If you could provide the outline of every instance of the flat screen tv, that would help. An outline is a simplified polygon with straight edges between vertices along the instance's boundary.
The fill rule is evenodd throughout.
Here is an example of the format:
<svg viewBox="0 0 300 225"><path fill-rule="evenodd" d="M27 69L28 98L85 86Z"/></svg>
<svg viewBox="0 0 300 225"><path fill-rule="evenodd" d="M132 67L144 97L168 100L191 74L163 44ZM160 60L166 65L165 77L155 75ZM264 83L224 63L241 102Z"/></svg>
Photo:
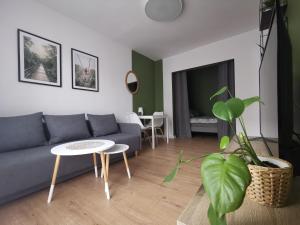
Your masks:
<svg viewBox="0 0 300 225"><path fill-rule="evenodd" d="M296 174L300 174L300 154L299 141L293 128L297 127L294 112L293 114L295 104L293 96L293 82L292 59L292 48L288 32L283 15L281 7L277 4L274 9L264 53L261 61L259 77L259 89L261 101L260 106L260 131L265 143L270 150L272 148L270 143L276 143L278 148L279 157L288 160L294 165Z"/></svg>
<svg viewBox="0 0 300 225"><path fill-rule="evenodd" d="M277 19L275 11L274 11L271 25L264 53L260 67L260 97L262 102L260 105L260 128L261 134L265 139L272 140L275 142L278 142L279 135L278 134L278 97L278 78L277 80L278 73L277 69L278 59L277 55L278 51L278 47L277 46L278 42L278 38Z"/></svg>

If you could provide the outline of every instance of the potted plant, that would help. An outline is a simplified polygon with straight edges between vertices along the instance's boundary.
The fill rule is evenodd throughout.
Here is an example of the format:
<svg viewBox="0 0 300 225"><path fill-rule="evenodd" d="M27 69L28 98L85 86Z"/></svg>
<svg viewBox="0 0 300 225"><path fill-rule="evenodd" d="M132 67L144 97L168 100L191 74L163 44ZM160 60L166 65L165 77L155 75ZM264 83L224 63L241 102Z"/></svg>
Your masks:
<svg viewBox="0 0 300 225"><path fill-rule="evenodd" d="M208 218L211 225L226 225L226 214L235 211L242 205L248 187L248 196L253 200L261 204L276 207L282 206L286 200L289 189L292 176L292 165L286 161L271 157L261 157L257 155L250 141L242 115L247 107L260 101L259 97L252 97L243 100L232 96L227 87L223 87L210 98L211 99L228 92L230 97L227 101L217 101L213 106L212 113L219 119L227 122L230 126L235 134L234 141L238 142L238 148L229 152L226 149L230 142L230 137L224 135L220 141L220 152L214 153L204 156L201 166L201 176L204 189L207 194L210 201L210 205L208 211ZM168 182L172 181L182 165L203 157L194 158L189 160L183 160L183 152L181 152L175 167L165 178L163 182ZM236 119L240 123L242 130L238 135L233 128L233 123Z"/></svg>

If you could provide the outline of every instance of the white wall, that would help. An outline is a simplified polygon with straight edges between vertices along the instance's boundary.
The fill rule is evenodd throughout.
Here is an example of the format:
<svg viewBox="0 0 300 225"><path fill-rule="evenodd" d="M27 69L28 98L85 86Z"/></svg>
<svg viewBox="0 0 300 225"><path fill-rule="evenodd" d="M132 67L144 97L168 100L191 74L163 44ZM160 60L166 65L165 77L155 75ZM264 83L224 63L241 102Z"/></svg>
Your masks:
<svg viewBox="0 0 300 225"><path fill-rule="evenodd" d="M132 97L125 87L124 78L127 71L131 69L131 49L110 40L98 34L92 30L61 14L39 3L29 0L1 0L0 5L0 112L0 116L18 115L40 111L49 114L70 114L86 112L87 113L115 113L119 117L132 110ZM57 42L62 44L62 88L32 84L18 82L17 30L17 27L21 29ZM71 48L75 48L82 51L95 55L99 57L99 76L100 82L99 86L100 92L94 92L79 90L73 90L71 87Z"/></svg>
<svg viewBox="0 0 300 225"><path fill-rule="evenodd" d="M167 58L163 60L164 102L164 110L170 118L170 134L173 134L173 124L172 87L172 81L171 77L173 72L223 61L231 59L234 59L235 63L235 79L236 97L245 98L256 95L259 95L259 64L260 58L259 53L259 49L256 43L259 43L259 36L258 31L254 30L227 39L194 49L190 51ZM250 136L259 136L259 108L257 104L256 106L252 106L246 111L245 116L246 125Z"/></svg>

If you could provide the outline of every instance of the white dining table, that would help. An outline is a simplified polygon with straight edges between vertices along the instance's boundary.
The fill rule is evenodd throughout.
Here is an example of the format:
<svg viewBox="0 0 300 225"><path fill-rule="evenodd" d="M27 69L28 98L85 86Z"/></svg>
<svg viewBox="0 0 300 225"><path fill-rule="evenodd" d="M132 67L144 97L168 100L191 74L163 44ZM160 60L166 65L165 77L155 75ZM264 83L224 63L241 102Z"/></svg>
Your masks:
<svg viewBox="0 0 300 225"><path fill-rule="evenodd" d="M140 115L139 118L143 120L151 120L152 139L152 149L155 149L155 133L154 120L157 119L164 119L164 131L167 141L168 144L169 142L169 134L168 119L167 115Z"/></svg>

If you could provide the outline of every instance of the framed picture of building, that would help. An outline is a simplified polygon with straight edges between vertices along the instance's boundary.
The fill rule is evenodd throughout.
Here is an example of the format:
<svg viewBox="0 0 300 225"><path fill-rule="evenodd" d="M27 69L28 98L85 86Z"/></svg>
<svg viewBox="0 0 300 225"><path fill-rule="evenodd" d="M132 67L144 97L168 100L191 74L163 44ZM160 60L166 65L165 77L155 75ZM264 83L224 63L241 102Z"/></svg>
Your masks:
<svg viewBox="0 0 300 225"><path fill-rule="evenodd" d="M71 50L72 68L72 89L76 89L99 92L99 84L98 63L98 57L78 50L72 48Z"/></svg>
<svg viewBox="0 0 300 225"><path fill-rule="evenodd" d="M18 29L18 51L19 81L23 82L61 87L62 85L61 60L61 44L36 35L22 30Z"/></svg>

